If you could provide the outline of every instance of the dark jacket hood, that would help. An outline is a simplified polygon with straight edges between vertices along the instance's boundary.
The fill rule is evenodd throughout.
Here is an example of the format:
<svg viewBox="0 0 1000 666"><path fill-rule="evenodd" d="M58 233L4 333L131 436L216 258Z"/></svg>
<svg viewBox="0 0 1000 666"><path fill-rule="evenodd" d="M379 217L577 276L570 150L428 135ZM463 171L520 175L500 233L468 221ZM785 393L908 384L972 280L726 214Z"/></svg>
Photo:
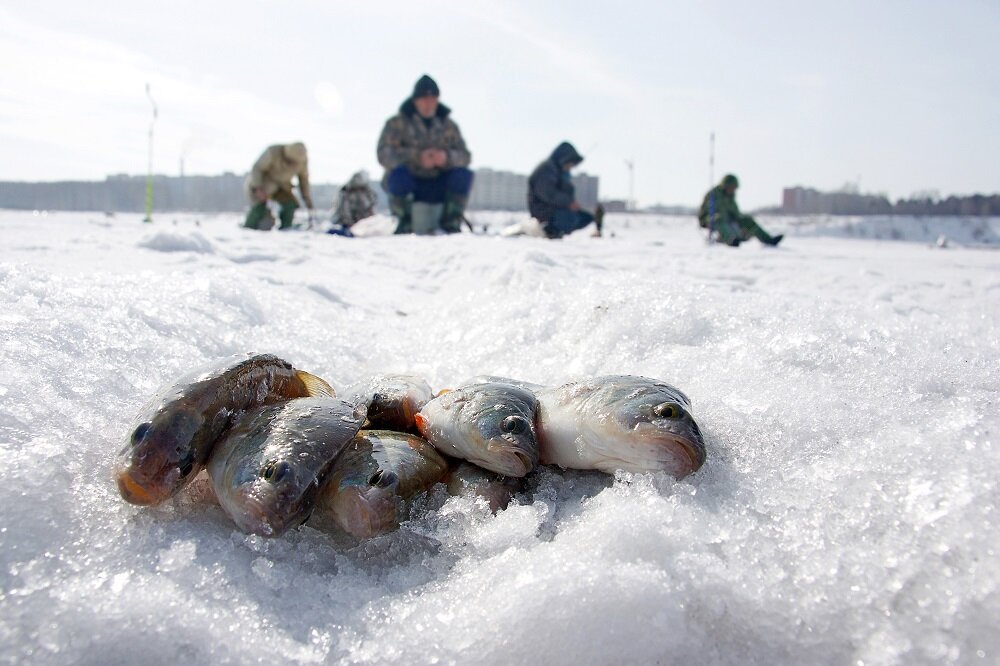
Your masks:
<svg viewBox="0 0 1000 666"><path fill-rule="evenodd" d="M406 99L401 105L399 109L400 113L407 116L419 115L417 111L412 97ZM444 119L450 114L451 110L449 107L439 102L435 116Z"/></svg>
<svg viewBox="0 0 1000 666"><path fill-rule="evenodd" d="M578 164L584 160L583 156L579 154L573 145L568 142L561 142L555 149L549 158L561 168L567 162L571 161Z"/></svg>

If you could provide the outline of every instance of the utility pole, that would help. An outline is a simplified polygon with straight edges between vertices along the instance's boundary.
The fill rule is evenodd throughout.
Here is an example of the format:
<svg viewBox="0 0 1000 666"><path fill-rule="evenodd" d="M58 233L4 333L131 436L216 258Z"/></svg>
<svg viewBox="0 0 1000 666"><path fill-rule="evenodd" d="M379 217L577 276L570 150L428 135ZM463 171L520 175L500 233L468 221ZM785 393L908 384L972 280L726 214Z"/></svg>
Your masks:
<svg viewBox="0 0 1000 666"><path fill-rule="evenodd" d="M629 171L629 198L627 204L627 209L631 211L635 209L634 192L634 159L626 159L625 163Z"/></svg>
<svg viewBox="0 0 1000 666"><path fill-rule="evenodd" d="M150 123L148 135L148 165L146 186L145 207L145 215L144 222L148 223L152 223L153 191L153 144L154 128L155 122L158 116L157 106L152 96L149 82L146 85L146 94L152 106L153 112L152 119Z"/></svg>
<svg viewBox="0 0 1000 666"><path fill-rule="evenodd" d="M713 187L715 185L714 170L714 159L715 137L714 130L710 134L710 144L709 167L709 187Z"/></svg>

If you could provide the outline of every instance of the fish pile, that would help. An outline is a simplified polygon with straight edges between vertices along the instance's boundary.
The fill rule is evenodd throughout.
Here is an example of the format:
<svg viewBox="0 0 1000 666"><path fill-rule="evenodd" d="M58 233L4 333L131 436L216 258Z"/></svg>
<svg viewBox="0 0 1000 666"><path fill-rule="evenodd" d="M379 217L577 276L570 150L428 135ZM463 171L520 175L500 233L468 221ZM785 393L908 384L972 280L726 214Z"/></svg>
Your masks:
<svg viewBox="0 0 1000 666"><path fill-rule="evenodd" d="M484 497L493 513L506 508L526 477L540 465L608 472L666 472L678 478L694 472L706 461L705 445L685 394L666 383L638 376L604 376L551 387L495 376L477 376L436 395L424 379L407 375L378 376L349 388L343 400L326 381L270 354L231 357L188 374L161 390L139 414L113 468L121 497L134 505L156 505L174 496L205 469L220 505L242 531L273 538L315 516L358 539L393 531L407 518L412 499L443 482L451 495Z"/></svg>

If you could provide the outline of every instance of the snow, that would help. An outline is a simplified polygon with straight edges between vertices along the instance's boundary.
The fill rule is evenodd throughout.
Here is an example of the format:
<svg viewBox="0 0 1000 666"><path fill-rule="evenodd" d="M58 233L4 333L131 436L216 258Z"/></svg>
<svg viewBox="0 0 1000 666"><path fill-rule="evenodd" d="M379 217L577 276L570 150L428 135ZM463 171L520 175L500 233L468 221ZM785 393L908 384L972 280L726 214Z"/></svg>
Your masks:
<svg viewBox="0 0 1000 666"><path fill-rule="evenodd" d="M0 222L0 663L594 663L831 664L996 663L1000 660L1000 491L1000 416L1000 257L995 220L762 219L766 228L791 234L778 249L707 247L690 218L610 215L605 240L581 232L561 241L491 236L385 237L391 220L365 222L357 238L241 230L236 215L158 214L146 225L136 215L4 212ZM597 374L635 373L669 381L689 394L709 451L706 466L688 479L542 470L508 510L492 517L484 503L433 491L396 533L359 543L308 525L273 541L240 533L216 505L203 479L160 508L138 508L122 502L109 475L134 413L159 386L204 361L246 350L276 353L342 388L374 372L423 374L435 389L478 374L501 374L547 384ZM523 215L472 214L494 233ZM860 240L859 228L913 242Z"/></svg>

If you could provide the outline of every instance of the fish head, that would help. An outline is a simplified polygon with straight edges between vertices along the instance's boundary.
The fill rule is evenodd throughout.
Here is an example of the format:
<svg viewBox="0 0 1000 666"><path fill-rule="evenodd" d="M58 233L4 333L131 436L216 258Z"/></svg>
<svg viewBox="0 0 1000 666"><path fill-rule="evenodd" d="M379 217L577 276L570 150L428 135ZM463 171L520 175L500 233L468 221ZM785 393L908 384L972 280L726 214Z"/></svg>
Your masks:
<svg viewBox="0 0 1000 666"><path fill-rule="evenodd" d="M363 479L342 478L328 495L327 506L337 524L346 532L358 538L370 538L393 530L399 524L403 501L397 493L400 480L397 474L389 470L377 469L374 473Z"/></svg>
<svg viewBox="0 0 1000 666"><path fill-rule="evenodd" d="M204 417L195 409L176 403L167 407L146 411L147 417L140 417L139 422L133 427L126 444L119 453L115 465L114 473L122 498L131 503L141 505L152 505L164 501L192 479L203 466L204 460L200 459L196 440L205 423Z"/></svg>
<svg viewBox="0 0 1000 666"><path fill-rule="evenodd" d="M506 476L524 477L538 465L538 442L534 418L537 403L533 395L523 389L505 385L501 390L486 388L468 404L465 430L468 437L482 453L482 459L469 459L484 468Z"/></svg>
<svg viewBox="0 0 1000 666"><path fill-rule="evenodd" d="M666 384L648 383L625 390L614 402L603 429L614 430L614 434L607 433L609 441L617 441L623 448L620 453L629 463L624 467L631 471L666 471L680 478L699 469L707 457L702 433L690 413L687 397Z"/></svg>
<svg viewBox="0 0 1000 666"><path fill-rule="evenodd" d="M227 511L240 528L247 532L267 537L275 537L304 522L309 517L318 489L318 482L310 471L300 467L290 460L279 457L268 456L260 460L246 460L244 464L235 467L226 486L231 492L220 495L219 500L225 503Z"/></svg>

